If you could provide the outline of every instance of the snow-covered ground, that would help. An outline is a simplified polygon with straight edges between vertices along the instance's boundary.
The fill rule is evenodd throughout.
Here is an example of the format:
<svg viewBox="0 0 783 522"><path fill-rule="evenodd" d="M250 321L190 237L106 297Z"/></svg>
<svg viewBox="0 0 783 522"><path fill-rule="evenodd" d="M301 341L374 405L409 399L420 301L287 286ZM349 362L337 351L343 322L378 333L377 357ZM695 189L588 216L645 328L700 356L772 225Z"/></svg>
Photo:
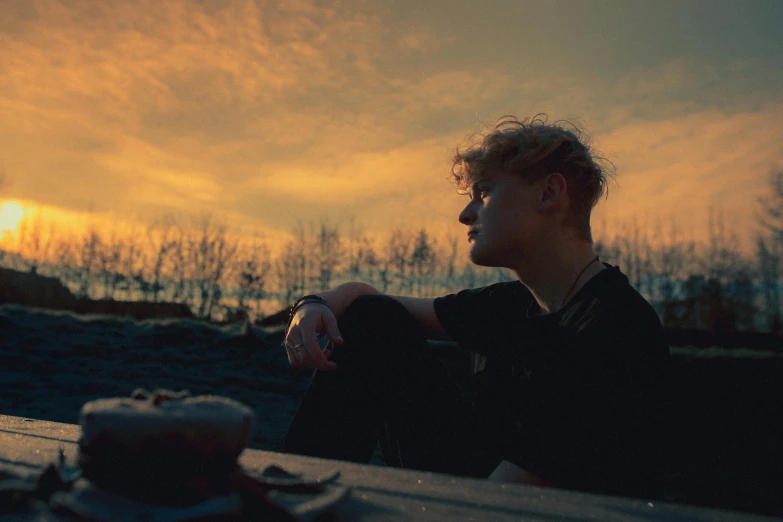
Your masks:
<svg viewBox="0 0 783 522"><path fill-rule="evenodd" d="M239 401L254 409L258 418L250 447L279 451L285 434L308 382L312 371L291 369L281 345L282 333L252 328L252 335L245 335L242 325L217 326L189 319L135 321L127 318L107 316L80 316L69 313L6 304L0 306L0 413L76 424L83 403L101 397L129 396L135 388L189 390L193 394L219 394ZM671 458L675 465L671 479L671 490L678 493L672 500L751 511L783 514L783 503L778 500L783 483L781 451L783 436L780 420L783 416L783 354L766 351L736 349L672 347L676 403L671 424ZM383 464L378 453L372 463Z"/></svg>
<svg viewBox="0 0 783 522"><path fill-rule="evenodd" d="M183 390L188 389L193 394L218 394L238 400L254 409L257 415L256 430L250 445L260 449L278 450L302 394L306 388L311 371L291 369L281 346L282 335L252 328L252 336L243 335L242 325L217 326L193 320L162 320L136 321L126 318L106 316L80 316L69 313L6 304L0 307L0 413L77 424L80 409L85 402L99 397L128 396L135 388Z"/></svg>

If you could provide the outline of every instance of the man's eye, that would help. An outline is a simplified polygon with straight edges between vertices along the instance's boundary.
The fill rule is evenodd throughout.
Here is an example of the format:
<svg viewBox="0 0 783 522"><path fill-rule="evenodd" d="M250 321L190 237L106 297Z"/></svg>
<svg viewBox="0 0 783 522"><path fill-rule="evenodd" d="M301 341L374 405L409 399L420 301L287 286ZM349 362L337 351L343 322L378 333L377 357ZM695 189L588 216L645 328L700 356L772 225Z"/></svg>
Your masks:
<svg viewBox="0 0 783 522"><path fill-rule="evenodd" d="M488 196L489 192L489 188L487 187L474 187L472 193L472 199L483 199Z"/></svg>

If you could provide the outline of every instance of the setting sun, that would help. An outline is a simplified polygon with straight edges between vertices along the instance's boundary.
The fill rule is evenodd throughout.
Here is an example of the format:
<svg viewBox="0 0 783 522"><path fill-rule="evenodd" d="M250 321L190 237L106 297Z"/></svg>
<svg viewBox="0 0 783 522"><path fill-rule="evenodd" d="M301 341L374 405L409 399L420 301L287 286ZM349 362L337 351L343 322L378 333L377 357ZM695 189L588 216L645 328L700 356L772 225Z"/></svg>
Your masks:
<svg viewBox="0 0 783 522"><path fill-rule="evenodd" d="M14 231L16 230L24 215L24 211L21 205L13 202L9 202L0 206L0 233L7 231Z"/></svg>

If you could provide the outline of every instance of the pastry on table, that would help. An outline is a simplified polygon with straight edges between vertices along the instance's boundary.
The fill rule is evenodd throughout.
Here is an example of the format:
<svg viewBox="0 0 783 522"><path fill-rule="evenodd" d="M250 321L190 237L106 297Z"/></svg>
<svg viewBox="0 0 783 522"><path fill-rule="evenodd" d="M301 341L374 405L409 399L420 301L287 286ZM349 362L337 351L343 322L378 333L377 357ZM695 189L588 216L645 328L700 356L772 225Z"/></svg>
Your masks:
<svg viewBox="0 0 783 522"><path fill-rule="evenodd" d="M186 392L136 390L131 398L107 398L88 402L83 406L80 417L82 436L79 442L79 464L83 476L101 489L143 502L166 505L188 505L216 495L227 494L232 487L228 479L237 469L237 459L249 441L254 419L253 410L229 398L209 395L192 397Z"/></svg>

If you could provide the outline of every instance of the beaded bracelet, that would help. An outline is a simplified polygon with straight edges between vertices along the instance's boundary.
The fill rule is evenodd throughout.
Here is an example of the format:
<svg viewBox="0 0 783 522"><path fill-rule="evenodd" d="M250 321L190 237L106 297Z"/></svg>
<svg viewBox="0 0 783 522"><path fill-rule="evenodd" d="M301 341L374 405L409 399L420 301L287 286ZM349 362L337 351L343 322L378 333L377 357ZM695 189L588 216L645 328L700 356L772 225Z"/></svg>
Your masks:
<svg viewBox="0 0 783 522"><path fill-rule="evenodd" d="M311 294L302 297L295 302L291 309L286 325L285 331L287 336L289 328L295 314L300 307L308 303L314 302L322 304L326 306L333 313L331 306L324 299L317 295Z"/></svg>

